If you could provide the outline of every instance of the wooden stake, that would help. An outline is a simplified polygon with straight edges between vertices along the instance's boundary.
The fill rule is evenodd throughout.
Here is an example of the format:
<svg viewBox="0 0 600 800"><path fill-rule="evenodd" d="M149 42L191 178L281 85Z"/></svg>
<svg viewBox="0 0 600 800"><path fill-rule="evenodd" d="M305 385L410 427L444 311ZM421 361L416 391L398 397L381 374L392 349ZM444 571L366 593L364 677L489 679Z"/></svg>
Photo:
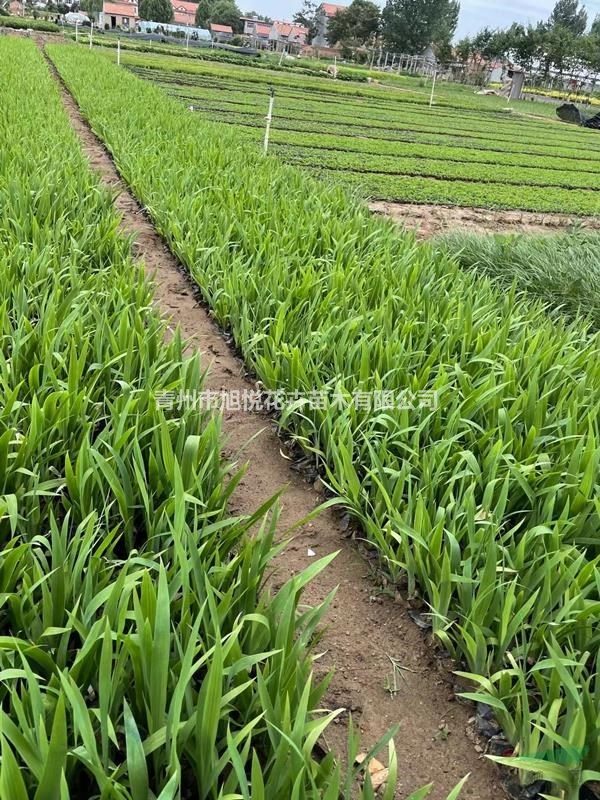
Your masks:
<svg viewBox="0 0 600 800"><path fill-rule="evenodd" d="M429 105L431 107L433 104L435 85L436 81L437 71L434 71L433 76L432 86Z"/></svg>
<svg viewBox="0 0 600 800"><path fill-rule="evenodd" d="M266 119L266 125L264 141L264 155L266 155L268 151L270 130L272 120L275 91L271 87L270 92L269 106L268 113Z"/></svg>

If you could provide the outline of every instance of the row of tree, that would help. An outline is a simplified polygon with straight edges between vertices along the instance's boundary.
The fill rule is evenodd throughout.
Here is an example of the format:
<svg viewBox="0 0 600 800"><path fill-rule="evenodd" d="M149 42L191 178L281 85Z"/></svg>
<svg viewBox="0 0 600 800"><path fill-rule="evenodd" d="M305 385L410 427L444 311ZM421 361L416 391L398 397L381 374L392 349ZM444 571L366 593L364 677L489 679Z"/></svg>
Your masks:
<svg viewBox="0 0 600 800"><path fill-rule="evenodd" d="M350 49L380 47L399 53L419 54L432 44L439 58L449 58L451 51L451 42L457 25L460 6L458 0L388 0L382 10L372 0L354 0L346 9L338 11L328 24L327 37L331 44L339 43ZM295 21L309 28L309 38L315 35L316 29L315 16L320 0L305 0L302 9L295 16Z"/></svg>
<svg viewBox="0 0 600 800"><path fill-rule="evenodd" d="M588 17L585 7L581 7L578 0L558 0L548 20L525 26L515 23L506 29L492 30L485 28L473 37L461 39L455 49L457 60L467 63L480 62L485 63L495 59L506 59L528 70L537 68L542 77L547 77L553 69L560 74L582 68L587 69L591 72L600 72L600 16L596 17L588 31Z"/></svg>
<svg viewBox="0 0 600 800"><path fill-rule="evenodd" d="M585 8L579 5L579 0L558 0L549 18L534 25L513 24L506 29L496 30L485 28L475 36L463 38L455 46L451 44L457 24L460 7L458 0L387 0L382 11L372 0L354 0L347 8L338 12L328 23L328 39L332 44L339 43L350 49L381 47L397 53L420 54L431 44L442 64L452 61L484 65L495 59L506 60L530 70L535 66L540 67L542 74L548 76L552 70L563 73L582 66L593 72L600 71L600 16L596 18L588 31L588 17ZM319 0L305 0L302 10L294 18L308 27L311 34L315 33L315 16Z"/></svg>
<svg viewBox="0 0 600 800"><path fill-rule="evenodd" d="M600 72L600 16L594 20L589 30L587 13L577 0L558 0L549 18L534 25L513 24L506 29L494 30L485 28L475 36L463 38L453 48L451 43L458 22L459 0L387 0L382 10L371 0L353 0L351 4L331 18L328 25L328 39L332 44L339 43L349 49L382 48L398 53L419 54L432 45L440 62L456 61L483 66L496 59L505 59L530 71L535 65L547 77L553 69L562 74L583 66L593 72ZM241 12L234 0L198 0L195 18L196 26L207 28L211 22L231 26L235 34L242 32ZM140 0L139 11L141 19L167 23L173 20L171 0ZM321 0L305 0L302 9L294 17L295 21L307 27L310 41L316 33L316 16ZM250 11L245 14L269 22L273 21Z"/></svg>

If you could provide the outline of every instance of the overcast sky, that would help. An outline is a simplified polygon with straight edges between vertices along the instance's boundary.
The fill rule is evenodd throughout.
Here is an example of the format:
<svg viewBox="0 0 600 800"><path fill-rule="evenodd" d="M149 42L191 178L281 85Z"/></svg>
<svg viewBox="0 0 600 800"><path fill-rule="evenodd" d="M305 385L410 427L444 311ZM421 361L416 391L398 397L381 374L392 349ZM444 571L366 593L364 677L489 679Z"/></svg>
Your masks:
<svg viewBox="0 0 600 800"><path fill-rule="evenodd" d="M492 28L506 26L515 21L523 23L534 22L548 17L554 4L554 0L506 0L500 3L495 0L461 0L461 10L456 34L457 38L475 33L486 25ZM302 5L302 0L245 0L245 2L237 3L245 10L253 10L277 19L291 19L293 15ZM600 10L600 0L585 3L590 22ZM340 2L350 2L350 0L340 0Z"/></svg>

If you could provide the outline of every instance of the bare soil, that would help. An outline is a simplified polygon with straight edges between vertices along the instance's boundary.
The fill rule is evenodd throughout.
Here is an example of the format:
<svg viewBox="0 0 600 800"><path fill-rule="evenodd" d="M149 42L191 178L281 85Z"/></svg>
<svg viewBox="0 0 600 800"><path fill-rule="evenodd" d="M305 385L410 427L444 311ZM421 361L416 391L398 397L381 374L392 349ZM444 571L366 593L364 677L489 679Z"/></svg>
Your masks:
<svg viewBox="0 0 600 800"><path fill-rule="evenodd" d="M396 222L416 231L417 237L423 239L446 233L461 231L476 233L556 233L569 230L576 226L592 230L600 230L600 217L580 217L557 214L545 214L533 212L436 205L399 203L379 201L369 203L369 208L375 213L386 216Z"/></svg>
<svg viewBox="0 0 600 800"><path fill-rule="evenodd" d="M344 525L333 511L326 511L299 530L277 561L276 583L280 583L315 561L307 554L310 547L319 557L340 550L330 567L306 590L305 601L318 605L334 587L338 588L319 649L323 654L317 665L320 676L335 668L335 675L326 699L330 707L349 709L362 733L363 750L368 748L396 722L402 725L396 740L399 762L399 799L430 780L436 784L430 798L441 800L463 775L472 773L462 796L482 800L494 800L505 796L496 766L482 756L471 726L472 706L456 699L453 690L455 682L448 665L440 665L426 636L409 617L407 603L377 593L367 565L348 540ZM155 302L162 314L180 327L190 346L202 352L205 365L210 365L206 389L249 391L256 388L207 309L199 302L194 285L167 247L119 176L109 154L82 117L75 102L61 83L62 100L91 166L116 195L115 204L122 216L122 230L135 236L135 250L155 284ZM253 411L235 411L224 414L227 458L240 453L250 466L233 500L233 511L248 514L283 486L281 534L323 502L323 496L297 472L282 454L282 443L269 417ZM346 745L347 719L346 715L326 733L326 744L343 758ZM390 656L409 669L394 696L385 687L392 674Z"/></svg>

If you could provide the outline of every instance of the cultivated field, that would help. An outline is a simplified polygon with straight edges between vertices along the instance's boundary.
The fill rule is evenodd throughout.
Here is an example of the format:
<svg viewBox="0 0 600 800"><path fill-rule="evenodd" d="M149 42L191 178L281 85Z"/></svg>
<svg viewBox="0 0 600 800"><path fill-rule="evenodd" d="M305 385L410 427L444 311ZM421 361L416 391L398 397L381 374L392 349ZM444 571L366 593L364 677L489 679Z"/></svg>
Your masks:
<svg viewBox="0 0 600 800"><path fill-rule="evenodd" d="M114 50L51 44L1 37L0 193L0 481L2 635L0 639L0 799L5 800L169 800L195 798L210 800L422 800L431 787L410 794L408 754L442 779L434 800L456 800L456 773L474 772L466 789L478 800L501 796L484 751L515 770L528 795L574 800L600 779L600 639L600 365L598 237L588 232L553 240L450 238L426 244L369 212L346 188L382 198L594 214L600 176L600 136L502 111L500 100L441 85L435 109L416 80L385 86L128 50L118 68ZM197 348L222 354L218 385L247 369L262 394L278 404L277 425L290 446L285 457L269 416L236 410L222 417L186 400L211 384ZM380 716L388 771L368 757L357 765L358 730L331 701L321 664L331 650L354 692L343 707ZM337 602L327 576L344 533L359 538L375 569L365 592L362 563L339 574L338 640L320 629ZM295 484L303 513L281 531L277 490L289 480L293 457L315 485ZM224 427L238 425L237 448L258 439L253 487L225 457ZM314 530L314 485L325 486L346 527L332 529L326 549ZM217 332L199 331L195 289L243 358L242 370ZM271 157L259 152L270 84L277 92ZM167 278L150 282L137 258L151 231L155 262ZM486 737L476 754L464 735L473 700ZM456 674L445 683L430 659L431 648L451 654ZM195 340L186 345L175 326L185 307ZM321 582L326 586L312 607L304 595ZM418 716L396 734L414 700ZM289 562L288 577L272 576L273 565ZM114 172L114 164L146 213L142 212ZM377 637L391 619L397 638ZM393 670L374 677L380 659ZM310 538L280 541L302 529ZM90 155L88 136L103 158Z"/></svg>
<svg viewBox="0 0 600 800"><path fill-rule="evenodd" d="M167 98L162 89L81 49L51 47L50 55L95 130L104 138L124 176L197 283L219 322L231 331L246 360L266 388L297 398L284 408L279 422L319 464L331 489L343 498L391 579L426 601L435 638L464 665L462 673L477 689L465 695L491 706L504 732L504 753L513 753L523 771L545 777L569 800L577 799L580 785L599 777L600 743L597 733L600 699L597 677L600 572L596 542L599 528L600 340L584 319L551 318L542 304L459 267L451 258L371 217L345 193L275 159L264 160L236 125L221 126ZM591 134L574 131L572 142L558 126L498 119L506 138L543 153L554 138L564 157L596 165ZM151 74L179 92L238 93L238 87L217 86L212 69L196 63L174 75L158 60ZM594 192L531 185L528 190L540 206L551 197L595 207ZM475 111L472 139L490 144L491 126L487 114ZM447 138L457 135L461 115L450 104L435 111L449 118ZM421 102L399 101L409 117L416 109L414 128L427 128ZM491 198L497 185L519 198L517 185L464 182ZM338 90L358 106L364 101L352 86ZM250 73L246 95L267 79ZM360 400L384 393L386 404L373 405ZM325 405L309 401L316 391L329 399ZM455 186L459 183L420 178L423 183ZM318 101L324 107L334 91L328 87ZM365 87L365 105L374 90ZM376 110L384 118L390 107Z"/></svg>
<svg viewBox="0 0 600 800"><path fill-rule="evenodd" d="M600 212L600 138L595 131L581 130L550 119L537 119L507 110L505 99L477 96L469 89L439 86L434 108L429 108L429 91L413 79L406 79L404 88L339 81L228 64L215 64L197 59L127 53L123 61L140 76L153 80L204 118L230 124L258 145L263 139L269 86L277 90L270 151L288 163L297 164L321 176L338 180L372 198L419 203L438 203L588 215ZM539 105L520 103L519 108L537 110Z"/></svg>
<svg viewBox="0 0 600 800"><path fill-rule="evenodd" d="M350 798L353 774L343 775L332 757L316 757L313 745L338 712L317 711L327 683L314 681L308 645L325 608L299 607L302 589L332 558L322 559L272 593L263 586L275 552L276 497L251 514L233 518L227 508L240 477L223 459L219 418L192 406L176 409L163 405L164 396L199 391L203 380L197 353L184 357L180 335L167 337L167 325L152 308L152 290L132 255L131 242L119 233L113 198L89 169L44 59L33 42L0 37L2 119L0 169L0 337L0 481L2 635L0 639L0 795L3 800L88 800L94 797L134 800L193 798ZM387 799L392 799L396 770L393 752ZM374 798L368 779L360 797ZM350 759L358 743L352 738Z"/></svg>

